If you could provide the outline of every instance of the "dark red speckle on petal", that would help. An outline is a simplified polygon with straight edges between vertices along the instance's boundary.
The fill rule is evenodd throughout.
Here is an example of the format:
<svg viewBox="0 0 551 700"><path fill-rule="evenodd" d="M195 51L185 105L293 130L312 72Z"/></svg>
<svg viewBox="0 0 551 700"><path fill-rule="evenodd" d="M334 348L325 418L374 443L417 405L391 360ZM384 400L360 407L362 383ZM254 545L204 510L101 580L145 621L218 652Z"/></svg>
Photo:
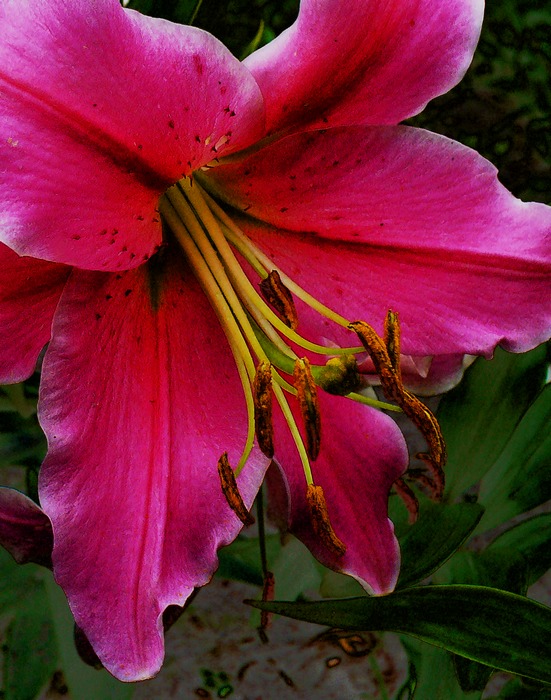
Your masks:
<svg viewBox="0 0 551 700"><path fill-rule="evenodd" d="M168 122L168 124L169 128L174 129L175 127L175 123L171 118Z"/></svg>
<svg viewBox="0 0 551 700"><path fill-rule="evenodd" d="M72 236L72 240L73 240L77 241L81 239L81 236L77 234L76 234Z"/></svg>
<svg viewBox="0 0 551 700"><path fill-rule="evenodd" d="M203 63L201 58L198 54L194 54L193 56L193 60L195 68L198 74L201 75L203 74Z"/></svg>

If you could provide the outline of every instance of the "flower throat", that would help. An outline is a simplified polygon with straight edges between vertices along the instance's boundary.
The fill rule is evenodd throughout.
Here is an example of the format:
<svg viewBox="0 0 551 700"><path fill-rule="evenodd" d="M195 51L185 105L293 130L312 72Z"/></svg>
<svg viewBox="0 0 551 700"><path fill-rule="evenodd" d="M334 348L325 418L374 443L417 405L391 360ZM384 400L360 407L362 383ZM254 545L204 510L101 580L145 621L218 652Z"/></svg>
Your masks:
<svg viewBox="0 0 551 700"><path fill-rule="evenodd" d="M383 410L405 413L419 429L427 441L428 452L416 455L426 463L426 469L408 471L408 477L421 482L433 498L440 499L444 485L443 467L446 460L445 446L436 418L423 403L404 388L400 368L400 328L397 314L389 310L385 322L384 336L380 337L369 324L362 321L350 321L318 301L280 270L242 231L215 200L194 179L184 178L165 193L160 203L160 212L186 255L187 260L214 310L228 340L242 385L248 413L248 431L244 449L235 470L230 466L226 452L220 456L218 467L222 489L231 508L246 525L253 521L239 493L236 479L246 464L256 439L259 448L268 458L277 457L277 442L274 437L272 413L274 401L278 404L292 436L303 468L312 523L320 539L339 556L345 553L345 546L333 531L323 490L315 482L312 466L318 456L322 440L322 418L318 397L318 389ZM298 332L299 320L294 301L295 296L332 323L352 331L362 344L348 347L326 347L309 341ZM386 403L362 394L367 385L360 375L356 357L367 352L371 358L385 397L394 403ZM412 519L416 517L418 507L415 495L403 478L394 483L396 491L404 501ZM243 269L235 253L244 258L258 277L258 290ZM290 401L296 402L302 425L301 432L291 409ZM301 355L303 351L322 360L318 362Z"/></svg>

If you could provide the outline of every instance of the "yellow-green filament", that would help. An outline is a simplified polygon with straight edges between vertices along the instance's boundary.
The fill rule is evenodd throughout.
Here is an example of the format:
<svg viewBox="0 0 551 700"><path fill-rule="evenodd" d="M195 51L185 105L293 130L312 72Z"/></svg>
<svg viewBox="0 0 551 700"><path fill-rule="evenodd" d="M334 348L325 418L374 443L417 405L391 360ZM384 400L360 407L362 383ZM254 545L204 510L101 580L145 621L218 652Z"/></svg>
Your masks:
<svg viewBox="0 0 551 700"><path fill-rule="evenodd" d="M186 178L166 192L160 203L160 211L183 250L196 277L218 317L234 358L246 403L248 422L246 442L235 471L237 477L249 458L255 442L255 397L253 389L258 363L268 362L271 368L273 395L280 407L295 444L308 487L314 484L309 457L286 395L297 396L297 389L280 374L293 375L297 354L285 340L320 356L339 356L338 363L344 367L348 359L342 356L366 352L363 346L343 348L322 346L307 340L285 323L265 300L246 275L235 252L239 253L263 281L274 271L278 271L282 282L289 291L324 317L345 328L349 328L349 321L316 300L280 270L241 230L215 201L196 182ZM400 407L368 397L354 391L346 397L363 404L388 411L401 411ZM315 384L332 391L326 383L328 367L337 358L325 365L310 365ZM336 393L361 386L359 378L349 384L339 382ZM354 357L349 359L357 373Z"/></svg>
<svg viewBox="0 0 551 700"><path fill-rule="evenodd" d="M273 269L278 271L282 280L288 289L308 305L322 315L343 327L348 329L350 321L323 304L297 284L279 268L249 239L243 233L235 223L206 191L202 189L202 194L208 203L209 207L232 234L232 242L239 242L241 253L245 255L241 250L247 248L248 252L247 261L249 257L255 259L256 266L263 267L267 272L262 276L266 276ZM363 351L363 347L345 348L347 354L352 354Z"/></svg>

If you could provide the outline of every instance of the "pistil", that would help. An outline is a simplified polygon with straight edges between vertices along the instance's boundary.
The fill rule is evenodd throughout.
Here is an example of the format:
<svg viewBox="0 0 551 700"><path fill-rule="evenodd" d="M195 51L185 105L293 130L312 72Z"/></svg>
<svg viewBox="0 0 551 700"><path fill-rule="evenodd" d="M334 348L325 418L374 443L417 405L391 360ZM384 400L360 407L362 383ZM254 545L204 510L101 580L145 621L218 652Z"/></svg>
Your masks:
<svg viewBox="0 0 551 700"><path fill-rule="evenodd" d="M370 325L360 321L352 322L319 302L284 273L247 237L218 203L195 181L184 179L165 193L160 203L160 210L219 319L230 346L243 389L248 415L247 439L235 471L231 468L227 454L221 455L218 466L222 489L231 508L245 524L250 523L250 516L240 496L236 479L248 461L256 439L259 449L269 458L278 457L273 425L273 400L277 402L294 442L305 475L306 493L314 529L329 548L341 556L346 549L331 527L323 490L315 482L311 465L318 457L322 442L322 418L317 391L319 387L332 394L340 395L376 408L392 411L403 411L419 428L427 440L429 452L420 456L429 466L433 490L439 497L443 488L443 465L445 461L445 448L437 422L429 409L403 387L400 369L400 338L398 316L390 310L386 318L384 338L380 338ZM327 320L357 333L362 345L348 347L319 345L301 336L294 297L299 298ZM358 370L356 355L367 352L372 358L385 396L396 404L382 402L363 393L364 383ZM259 278L259 292L244 271L235 252L246 260ZM397 488L412 514L414 498L401 480ZM305 441L296 423L289 401L295 401L302 418ZM308 357L298 357L296 348L321 356L322 364L313 363Z"/></svg>

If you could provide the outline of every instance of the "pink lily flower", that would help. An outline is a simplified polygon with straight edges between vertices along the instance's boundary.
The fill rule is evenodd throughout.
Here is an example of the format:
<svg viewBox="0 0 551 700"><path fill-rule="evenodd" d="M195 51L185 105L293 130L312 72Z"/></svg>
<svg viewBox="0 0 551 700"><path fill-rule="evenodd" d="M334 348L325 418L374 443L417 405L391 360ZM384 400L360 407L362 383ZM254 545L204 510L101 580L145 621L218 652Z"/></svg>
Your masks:
<svg viewBox="0 0 551 700"><path fill-rule="evenodd" d="M400 315L404 356L435 359L434 381L440 388L455 380L464 354L491 354L497 344L520 353L549 338L551 209L519 202L499 184L494 167L473 151L443 137L397 124L458 83L471 61L482 23L482 0L409 0L391 4L365 0L343 4L335 0L302 0L297 22L277 39L240 64L211 34L124 10L116 0L3 0L0 4L0 329L0 379L15 383L29 376L45 343L39 414L50 447L40 475L40 500L54 530L53 567L78 623L108 670L123 681L145 679L159 671L163 656L162 612L208 582L217 566L217 550L237 536L273 455L285 483L287 524L324 564L355 576L374 595L391 591L398 577L399 551L387 513L388 491L408 467L406 445L394 421L371 405L352 366L353 386L329 386L326 372L366 358L362 344L371 328L381 336L389 308ZM377 370L400 401L396 322L390 319ZM10 538L16 518L10 516L4 530ZM303 357L310 358L318 395ZM257 292L261 279L269 304Z"/></svg>

